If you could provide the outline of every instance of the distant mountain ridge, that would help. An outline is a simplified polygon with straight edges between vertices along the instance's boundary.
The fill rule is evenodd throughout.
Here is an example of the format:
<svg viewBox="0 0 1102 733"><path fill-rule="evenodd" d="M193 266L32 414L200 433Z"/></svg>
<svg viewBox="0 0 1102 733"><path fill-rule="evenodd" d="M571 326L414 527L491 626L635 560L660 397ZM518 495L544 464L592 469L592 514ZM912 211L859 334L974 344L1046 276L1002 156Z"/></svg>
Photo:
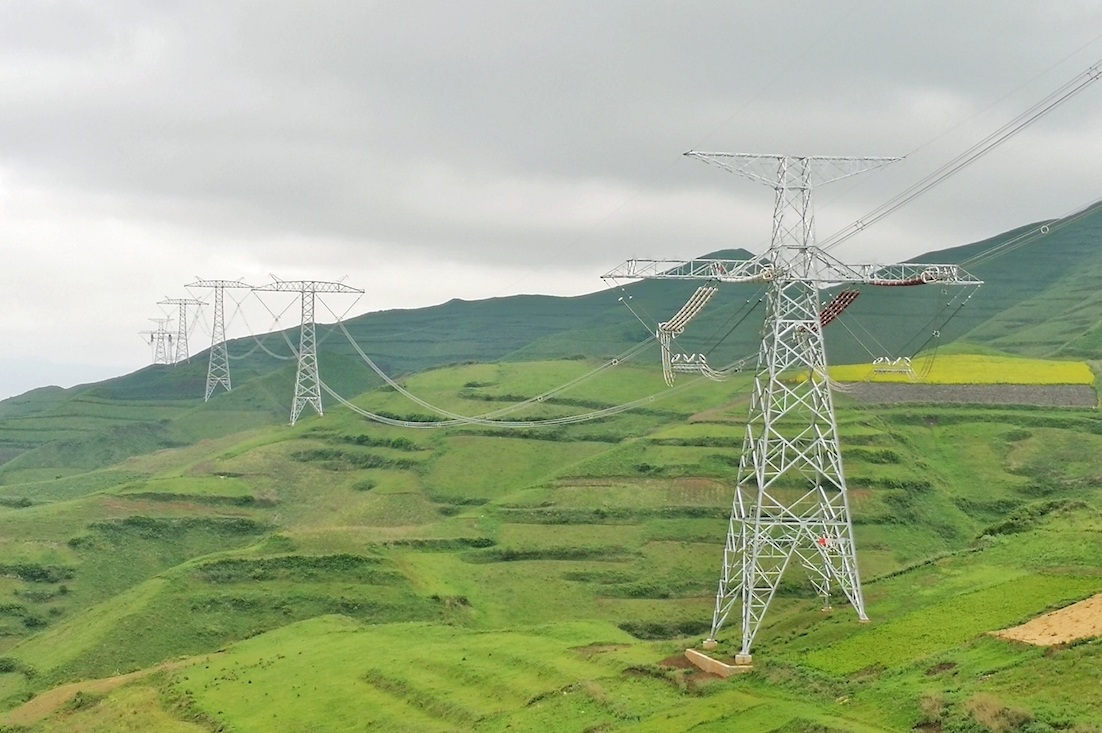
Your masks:
<svg viewBox="0 0 1102 733"><path fill-rule="evenodd" d="M1102 357L1102 207L1032 243L969 269L987 283L960 309L965 294L957 288L861 288L861 296L827 332L828 358L835 364L866 362L880 356L901 356L953 342L1023 355L1094 360ZM453 300L431 307L373 312L346 321L346 327L360 347L389 374L399 376L453 363L611 357L650 337L656 324L676 312L700 283L652 280L629 283L574 297L521 295L474 301ZM68 389L42 388L0 402L0 464L50 441L75 439L134 422L169 420L176 434L163 439L183 442L286 419L293 391L294 361L274 359L255 347L257 338L272 352L291 356L285 337L297 344L297 328L231 341L234 391L202 403L208 352L196 353L188 364L149 366L128 375ZM704 314L674 343L686 353L705 353L716 366L757 353L764 310L762 286L725 285ZM318 325L321 378L348 398L381 384L335 327ZM920 262L962 262L1037 225L1030 225L975 243L929 253L913 259ZM740 258L751 256L746 250L724 250L705 257ZM638 357L657 364L657 349Z"/></svg>

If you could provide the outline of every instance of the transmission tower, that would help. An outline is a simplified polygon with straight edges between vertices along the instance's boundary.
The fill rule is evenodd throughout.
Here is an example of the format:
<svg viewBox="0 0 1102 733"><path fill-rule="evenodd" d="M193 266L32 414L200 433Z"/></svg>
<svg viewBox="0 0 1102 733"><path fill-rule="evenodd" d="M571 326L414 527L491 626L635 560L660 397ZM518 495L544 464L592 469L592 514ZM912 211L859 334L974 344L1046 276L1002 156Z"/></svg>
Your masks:
<svg viewBox="0 0 1102 733"><path fill-rule="evenodd" d="M301 310L300 342L298 352L295 392L291 410L290 421L291 425L295 424L303 408L309 403L319 416L323 414L321 395L321 383L318 369L315 321L315 300L318 293L361 293L365 291L338 282L307 280L286 281L275 279L272 283L254 288L256 292L296 292L300 294Z"/></svg>
<svg viewBox="0 0 1102 733"><path fill-rule="evenodd" d="M895 286L930 284L982 284L958 266L929 264L847 265L815 245L812 194L813 187L888 164L897 158L803 157L690 152L685 154L773 187L776 196L770 249L747 260L631 260L604 276L609 279L644 278L769 284L766 315L712 624L704 649L715 649L717 635L736 606L740 611L741 643L735 665L751 665L751 646L781 579L793 561L803 567L829 610L832 592L840 591L855 609L860 620L867 621L860 581L850 512L827 368L819 290L843 283Z"/></svg>
<svg viewBox="0 0 1102 733"><path fill-rule="evenodd" d="M192 298L166 298L157 305L175 305L179 307L177 333L175 341L175 351L173 356L172 363L177 364L182 362L189 361L190 356L188 344L188 326L187 310L190 305L200 306L206 304L202 301Z"/></svg>
<svg viewBox="0 0 1102 733"><path fill-rule="evenodd" d="M185 286L189 288L212 288L214 293L214 307L211 348L209 356L207 377L204 401L208 401L217 387L221 384L227 392L231 390L230 368L225 331L224 306L224 292L225 288L238 289L253 289L251 286L240 281L222 280L212 280L197 277L196 281Z"/></svg>
<svg viewBox="0 0 1102 733"><path fill-rule="evenodd" d="M173 337L167 326L172 320L168 318L150 318L156 325L155 330L138 332L143 336L148 336L152 354L152 364L171 364L172 345Z"/></svg>

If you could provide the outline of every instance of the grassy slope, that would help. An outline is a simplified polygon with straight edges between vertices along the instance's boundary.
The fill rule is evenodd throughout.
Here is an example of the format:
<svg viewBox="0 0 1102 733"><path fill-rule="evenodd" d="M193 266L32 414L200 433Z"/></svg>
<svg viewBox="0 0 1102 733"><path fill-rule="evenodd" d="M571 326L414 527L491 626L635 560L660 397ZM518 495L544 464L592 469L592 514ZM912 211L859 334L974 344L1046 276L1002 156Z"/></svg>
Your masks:
<svg viewBox="0 0 1102 733"><path fill-rule="evenodd" d="M120 712L204 727L216 719L238 730L466 730L721 730L906 730L924 721L951 729L979 716L1030 716L1036 725L1082 726L1102 716L1102 696L1079 671L1100 664L1093 643L1047 653L982 634L1102 589L1097 476L1102 475L1102 422L1093 411L841 407L840 421L872 625L858 625L844 607L824 616L797 573L787 578L757 645L758 672L721 685L655 664L695 641L708 624L730 496L732 446L739 442L747 380L690 388L644 410L590 425L499 436L495 430L469 428L450 433L400 431L366 424L342 409L294 427L262 428L125 460L111 467L63 479L69 488L32 507L0 509L0 532L10 576L0 580L7 672L0 675L0 692L10 705L59 683L128 672L189 654L195 662L47 714L31 730L118 730ZM529 395L585 372L592 364L563 362L457 366L410 377L408 385L434 402L471 413L496 407L507 395ZM655 370L623 368L586 382L564 397L589 405L663 390ZM376 409L410 412L393 392L375 391L357 400ZM584 408L543 403L532 414L556 414ZM41 491L41 482L7 487L13 492Z"/></svg>
<svg viewBox="0 0 1102 733"><path fill-rule="evenodd" d="M235 644L226 658L241 660L299 637L346 659L326 672L338 689L350 680L379 729L405 730L392 711L405 709L420 729L722 729L736 722L749 730L904 730L916 724L964 730L977 720L993 729L1071 727L1102 717L1102 701L1076 670L1099 664L1091 643L1048 654L983 637L982 633L1098 590L1098 420L1092 412L841 407L840 420L873 626L853 626L842 610L824 618L797 575L787 578L759 644L760 672L725 685L696 685L692 677L653 666L707 626L745 406L746 380L701 385L633 413L576 427L506 433L482 428L412 433L366 425L342 409L287 429L293 367L256 355L235 363L235 391L202 404L203 359L70 390L47 388L0 404L0 650L0 695L8 704L68 680L115 674ZM651 282L573 299L525 297L370 315L350 324L357 338L392 373L470 359L506 361L426 371L409 379L410 386L437 404L465 413L485 412L583 373L594 364L576 360L524 363L540 356L618 353L646 334L617 299L626 296L644 319L674 312L692 289ZM1098 214L975 271L989 282L942 334L945 342L966 331L974 349L1091 358ZM243 730L278 730L242 701L237 680L206 678L198 691L189 672L170 672L61 709L35 725L44 730L114 729L125 714L209 728L217 718ZM877 352L911 348L951 293L869 288L829 334L833 362L868 360L852 333L878 333ZM349 627L373 650L415 630L427 639L418 654L444 659L483 643L512 650L520 633L544 676L514 686L515 666L410 678L400 656L361 671L345 648ZM760 311L753 288L733 288L678 343L684 351L705 350L746 316L710 359L714 364L752 352ZM557 415L665 391L653 369L617 369L523 414ZM323 345L323 379L350 396L379 382L332 334ZM392 392L374 391L356 400L365 406L422 420L425 413ZM263 692L289 699L294 680L318 670L264 656L280 673ZM979 243L924 258L956 262L990 245ZM332 710L323 700L303 714Z"/></svg>
<svg viewBox="0 0 1102 733"><path fill-rule="evenodd" d="M1042 241L1047 245L1045 255L1057 259L1077 260L1075 266L1066 268L1042 290L1013 304L967 334L966 340L1023 355L1052 358L1079 358L1098 359L1102 353L1102 332L1098 325L1102 318L1102 245L1102 214L1094 213L1057 242ZM1016 264L1024 269L1020 277L1032 277L1031 268L1024 262L1011 262L1003 264L1003 268ZM1014 254L1003 259L1012 260Z"/></svg>

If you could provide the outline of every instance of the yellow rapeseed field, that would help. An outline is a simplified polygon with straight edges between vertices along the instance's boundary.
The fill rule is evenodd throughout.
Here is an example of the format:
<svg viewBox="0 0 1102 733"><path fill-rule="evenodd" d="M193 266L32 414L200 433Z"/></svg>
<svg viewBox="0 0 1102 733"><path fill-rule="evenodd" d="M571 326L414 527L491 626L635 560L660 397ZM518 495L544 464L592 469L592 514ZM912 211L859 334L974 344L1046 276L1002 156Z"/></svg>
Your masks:
<svg viewBox="0 0 1102 733"><path fill-rule="evenodd" d="M934 357L922 356L915 358L912 365L915 378L901 371L887 372L876 372L874 364L839 365L830 368L830 377L839 382L904 382L917 381L930 384L1093 384L1095 376L1085 362L1043 360L1013 357L964 354L947 354Z"/></svg>

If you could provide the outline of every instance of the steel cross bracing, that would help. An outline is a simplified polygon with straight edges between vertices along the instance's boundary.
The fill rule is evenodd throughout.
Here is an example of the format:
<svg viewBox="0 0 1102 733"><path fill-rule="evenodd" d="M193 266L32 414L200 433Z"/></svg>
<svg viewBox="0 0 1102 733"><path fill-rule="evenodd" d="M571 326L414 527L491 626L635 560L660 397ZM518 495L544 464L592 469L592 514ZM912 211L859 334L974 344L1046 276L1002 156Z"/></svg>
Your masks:
<svg viewBox="0 0 1102 733"><path fill-rule="evenodd" d="M773 187L776 193L770 250L746 260L631 260L603 276L609 279L663 279L742 283L769 283L765 324L740 462L711 632L705 646L710 649L732 611L739 608L741 647L735 663L750 664L752 644L781 579L793 562L802 567L829 608L831 595L840 592L854 606L861 621L866 619L820 318L819 290L842 282L890 286L981 283L956 265L918 263L849 265L825 253L814 244L812 187L883 165L897 159L873 158L821 158L688 152L692 156Z"/></svg>
<svg viewBox="0 0 1102 733"><path fill-rule="evenodd" d="M190 305L202 306L206 303L194 298L166 298L157 305L177 305L179 310L178 315L178 324L174 355L171 362L175 364L188 361L190 357L188 342L188 325L187 310Z"/></svg>
<svg viewBox="0 0 1102 733"><path fill-rule="evenodd" d="M231 383L228 350L226 342L224 310L224 292L225 288L238 289L252 289L252 286L240 281L196 278L196 281L185 286L189 288L212 288L214 293L214 306L211 349L209 355L204 401L208 401L217 387L221 385L227 392L231 390Z"/></svg>
<svg viewBox="0 0 1102 733"><path fill-rule="evenodd" d="M301 302L301 323L295 391L290 418L291 426L296 423L304 407L308 404L312 406L318 415L322 415L321 382L318 368L315 317L315 301L317 293L363 293L363 289L357 289L339 282L305 280L287 281L275 279L272 283L254 288L254 291L281 292L296 292L300 294Z"/></svg>

